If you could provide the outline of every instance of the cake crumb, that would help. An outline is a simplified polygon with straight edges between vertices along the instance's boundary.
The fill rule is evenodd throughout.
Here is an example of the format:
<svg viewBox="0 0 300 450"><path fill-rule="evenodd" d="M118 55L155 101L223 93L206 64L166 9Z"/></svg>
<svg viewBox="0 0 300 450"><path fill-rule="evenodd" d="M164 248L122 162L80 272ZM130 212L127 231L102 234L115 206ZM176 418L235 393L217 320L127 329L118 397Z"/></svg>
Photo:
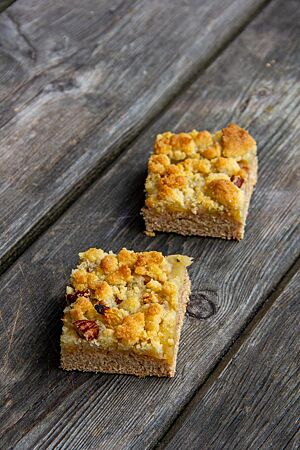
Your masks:
<svg viewBox="0 0 300 450"><path fill-rule="evenodd" d="M151 237L155 237L155 232L153 231L149 231L145 230L144 233L146 236Z"/></svg>

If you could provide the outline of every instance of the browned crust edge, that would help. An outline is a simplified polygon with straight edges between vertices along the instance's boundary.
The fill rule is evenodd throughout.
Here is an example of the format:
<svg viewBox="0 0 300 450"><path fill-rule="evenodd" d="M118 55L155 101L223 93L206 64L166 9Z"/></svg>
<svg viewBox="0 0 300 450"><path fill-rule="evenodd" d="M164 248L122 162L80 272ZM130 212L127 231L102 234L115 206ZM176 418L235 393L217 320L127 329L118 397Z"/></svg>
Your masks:
<svg viewBox="0 0 300 450"><path fill-rule="evenodd" d="M161 231L164 232L172 232L183 235L195 235L207 237L214 237L226 239L234 239L239 240L243 239L245 226L251 197L257 178L257 159L256 157L249 172L249 177L245 185L245 200L243 218L242 222L237 222L225 212L213 214L205 211L202 211L195 214L192 212L159 212L154 209L143 207L142 214L144 218L147 232Z"/></svg>
<svg viewBox="0 0 300 450"><path fill-rule="evenodd" d="M68 371L78 370L88 372L114 373L135 375L139 377L151 376L168 377L173 377L175 374L177 354L179 345L179 341L187 304L189 298L191 282L186 272L186 277L183 285L179 309L178 311L176 329L176 341L173 361L171 365L167 361L145 356L139 355L135 353L115 350L105 350L90 346L84 345L61 345L61 368Z"/></svg>

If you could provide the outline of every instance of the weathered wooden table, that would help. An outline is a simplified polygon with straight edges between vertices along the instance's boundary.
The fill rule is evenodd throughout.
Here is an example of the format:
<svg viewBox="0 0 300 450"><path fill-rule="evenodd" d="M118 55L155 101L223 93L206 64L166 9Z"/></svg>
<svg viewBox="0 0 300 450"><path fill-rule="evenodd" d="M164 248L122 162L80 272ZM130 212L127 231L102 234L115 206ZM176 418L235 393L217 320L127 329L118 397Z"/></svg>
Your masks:
<svg viewBox="0 0 300 450"><path fill-rule="evenodd" d="M102 1L18 0L0 15L0 102L1 306L1 449L214 449L295 449L300 447L300 435L297 420L299 413L299 258L297 170L300 136L300 7L299 0L228 0ZM64 288L79 251L91 246L116 250L125 245L136 250L155 249L168 253L182 252L195 258L191 271L193 292L182 335L177 374L174 379L138 379L134 377L63 372L59 367L60 320L64 302ZM143 234L143 222L139 214L144 198L143 187L147 159L156 133L167 130L217 129L234 120L249 129L259 143L259 181L252 201L245 238L241 243L163 234L150 238Z"/></svg>

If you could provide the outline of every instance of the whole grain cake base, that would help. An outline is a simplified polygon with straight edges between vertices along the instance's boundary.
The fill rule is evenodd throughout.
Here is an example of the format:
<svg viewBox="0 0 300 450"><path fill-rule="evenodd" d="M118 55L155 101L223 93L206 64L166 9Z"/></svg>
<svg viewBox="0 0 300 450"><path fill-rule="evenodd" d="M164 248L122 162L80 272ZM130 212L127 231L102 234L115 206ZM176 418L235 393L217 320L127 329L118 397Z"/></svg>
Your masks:
<svg viewBox="0 0 300 450"><path fill-rule="evenodd" d="M244 231L252 192L257 180L257 170L256 143L247 131L234 124L230 124L227 128L222 129L213 135L206 131L174 134L169 132L157 136L155 144L154 153L150 158L148 166L148 176L146 182L146 199L145 206L142 211L146 227L146 233L150 235L155 231L173 232L184 235L194 235L215 237L241 240L244 236Z"/></svg>
<svg viewBox="0 0 300 450"><path fill-rule="evenodd" d="M190 282L186 268L192 262L188 257L181 255L172 255L165 258L160 252L145 252L137 253L122 249L118 255L109 254L97 249L90 249L80 255L80 264L72 273L70 286L67 287L67 299L68 305L65 309L63 320L64 324L61 340L61 367L66 370L76 370L97 372L130 374L140 376L159 376L170 377L174 376L180 335L190 291Z"/></svg>

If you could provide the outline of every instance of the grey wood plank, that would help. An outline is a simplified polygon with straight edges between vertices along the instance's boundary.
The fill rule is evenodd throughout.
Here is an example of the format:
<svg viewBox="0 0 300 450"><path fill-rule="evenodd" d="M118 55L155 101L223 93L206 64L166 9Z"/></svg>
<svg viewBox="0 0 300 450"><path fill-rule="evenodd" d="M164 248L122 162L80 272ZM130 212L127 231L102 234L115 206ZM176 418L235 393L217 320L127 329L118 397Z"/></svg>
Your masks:
<svg viewBox="0 0 300 450"><path fill-rule="evenodd" d="M299 118L298 21L300 12L297 1L290 0L283 5L279 0L271 4L210 67L134 144L36 243L29 248L1 278L2 289L0 346L4 355L1 371L1 390L4 406L1 421L3 429L2 444L15 449L52 448L114 449L119 448L149 449L157 442L227 349L295 260L299 252L299 240L296 229L299 204L296 181L298 143L300 137ZM197 317L187 316L181 342L177 376L172 380L151 379L139 380L132 377L70 373L58 370L60 322L63 305L63 291L71 269L76 264L78 251L94 245L115 251L125 245L136 250L159 249L167 253L182 252L195 257L191 272L193 287L191 307L198 310ZM251 207L245 239L241 243L161 234L152 239L143 234L143 223L139 213L144 198L143 187L147 159L155 134L166 129L183 130L195 127L213 129L224 125L233 119L250 128L259 145L260 177ZM202 309L213 301L215 314L203 319ZM273 59L276 63L266 66Z"/></svg>
<svg viewBox="0 0 300 450"><path fill-rule="evenodd" d="M119 0L47 1L24 0L16 3L0 16L0 175L1 179L0 190L1 217L0 228L0 260L3 269L56 217L87 187L105 165L109 163L142 128L203 65L228 41L266 0L224 0L220 11L219 0L180 0L123 2Z"/></svg>
<svg viewBox="0 0 300 450"><path fill-rule="evenodd" d="M255 450L284 449L293 442L294 448L300 447L299 423L300 399L300 332L299 325L300 303L300 273L298 272L280 295L262 320L205 395L197 395L189 405L187 411L170 430L167 437L158 448L173 450L187 448L192 449Z"/></svg>

